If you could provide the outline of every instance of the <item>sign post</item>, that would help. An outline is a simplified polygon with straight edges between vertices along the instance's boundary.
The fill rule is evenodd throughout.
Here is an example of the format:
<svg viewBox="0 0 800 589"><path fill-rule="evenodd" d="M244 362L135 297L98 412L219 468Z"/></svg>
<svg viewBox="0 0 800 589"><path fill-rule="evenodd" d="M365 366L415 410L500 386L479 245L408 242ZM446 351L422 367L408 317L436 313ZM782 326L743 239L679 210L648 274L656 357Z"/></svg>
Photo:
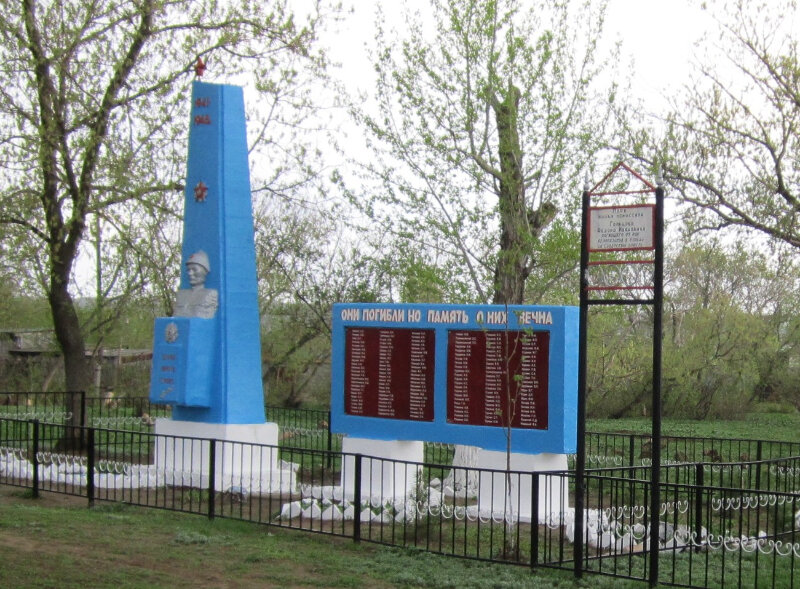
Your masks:
<svg viewBox="0 0 800 589"><path fill-rule="evenodd" d="M586 455L585 436L586 404L588 307L595 305L653 305L652 429L649 559L649 581L652 587L658 584L661 441L661 393L662 351L664 190L659 176L655 187L621 161L593 188L586 184L582 197L582 224L580 280L578 399L575 518L574 572L577 578L581 578L584 562L584 519L586 492L585 475ZM643 188L638 190L602 190L619 170L643 182ZM654 194L655 204L623 203L613 206L592 206L592 199L613 196L628 198ZM634 258L640 252L653 252L652 257ZM637 296L640 291L652 295L644 299Z"/></svg>

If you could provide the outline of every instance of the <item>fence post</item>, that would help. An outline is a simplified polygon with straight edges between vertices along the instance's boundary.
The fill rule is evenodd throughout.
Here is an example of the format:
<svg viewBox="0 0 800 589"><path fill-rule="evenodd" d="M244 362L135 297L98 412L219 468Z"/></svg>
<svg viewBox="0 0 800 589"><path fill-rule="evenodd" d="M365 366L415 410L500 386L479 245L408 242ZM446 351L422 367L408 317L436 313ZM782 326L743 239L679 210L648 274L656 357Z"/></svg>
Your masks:
<svg viewBox="0 0 800 589"><path fill-rule="evenodd" d="M32 436L33 436L32 443L32 453L31 460L33 468L32 479L32 486L33 484L32 494L33 498L39 498L39 468L38 470L39 462L38 458L39 448L39 420L35 419L31 421L33 429Z"/></svg>
<svg viewBox="0 0 800 589"><path fill-rule="evenodd" d="M354 454L354 497L353 501L354 505L354 525L353 536L354 542L360 542L361 536L360 530L361 524L361 489L362 467L362 454Z"/></svg>
<svg viewBox="0 0 800 589"><path fill-rule="evenodd" d="M327 467L330 468L332 467L333 458L331 453L332 451L332 441L331 418L331 412L332 411L328 410L327 415L327 452L328 450L327 459Z"/></svg>
<svg viewBox="0 0 800 589"><path fill-rule="evenodd" d="M633 468L635 459L634 456L634 450L635 440L633 434L629 434L629 466Z"/></svg>
<svg viewBox="0 0 800 589"><path fill-rule="evenodd" d="M86 425L86 391L80 391L80 421L79 425L82 427Z"/></svg>
<svg viewBox="0 0 800 589"><path fill-rule="evenodd" d="M89 508L94 506L95 492L94 478L95 460L95 451L94 447L95 437L95 433L93 428L89 428L87 431L87 495Z"/></svg>
<svg viewBox="0 0 800 589"><path fill-rule="evenodd" d="M216 439L209 439L209 477L208 500L208 519L213 520L215 516L215 482L216 454Z"/></svg>
<svg viewBox="0 0 800 589"><path fill-rule="evenodd" d="M695 512L694 516L695 520L694 530L695 534L695 543L699 543L701 537L702 525L703 503L704 473L704 467L702 463L696 463L695 466L696 473L695 474ZM700 550L699 546L696 550Z"/></svg>
<svg viewBox="0 0 800 589"><path fill-rule="evenodd" d="M635 460L635 441L634 434L629 434L629 447L628 449L629 459L628 463L629 467L628 471L628 475L630 479L636 479L636 473L634 468Z"/></svg>
<svg viewBox="0 0 800 589"><path fill-rule="evenodd" d="M531 503L531 531L532 535L531 540L531 548L530 565L533 570L538 563L539 539L538 521L539 491L539 483L540 481L538 472L532 472L531 493L532 498Z"/></svg>
<svg viewBox="0 0 800 589"><path fill-rule="evenodd" d="M757 443L757 447L756 462L757 460L756 469L756 481L755 485L756 489L761 490L761 473L762 465L760 461L763 459L762 451L763 451L762 445L762 441L760 439Z"/></svg>

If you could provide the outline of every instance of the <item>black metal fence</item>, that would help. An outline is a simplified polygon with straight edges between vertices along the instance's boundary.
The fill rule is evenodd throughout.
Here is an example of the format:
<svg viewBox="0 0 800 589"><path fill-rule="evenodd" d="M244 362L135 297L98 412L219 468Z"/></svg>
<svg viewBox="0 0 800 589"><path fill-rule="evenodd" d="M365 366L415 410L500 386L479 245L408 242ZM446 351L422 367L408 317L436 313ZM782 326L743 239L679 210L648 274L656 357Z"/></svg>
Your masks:
<svg viewBox="0 0 800 589"><path fill-rule="evenodd" d="M130 431L153 432L156 419L171 417L171 406L152 404L147 397L111 397L89 396L82 392L69 393L57 392L0 392L0 418L27 420L37 420L44 423L82 424L90 427ZM279 446L284 447L295 447L333 452L340 451L342 436L330 431L330 410L288 408L272 406L265 406L268 420L278 424L280 428ZM451 445L430 443L425 445L425 461L449 463L452 457L453 449Z"/></svg>
<svg viewBox="0 0 800 589"><path fill-rule="evenodd" d="M661 436L661 452L662 464L678 464L700 462L718 463L727 462L744 462L757 461L788 456L800 455L800 442L791 442L747 439L676 436ZM650 465L652 441L649 435L626 433L586 433L587 466L596 467Z"/></svg>
<svg viewBox="0 0 800 589"><path fill-rule="evenodd" d="M674 460L661 469L661 512L651 513L647 436L591 433L586 445L592 457L606 456L604 467L588 469L586 476L583 561L576 564L573 559L575 472L510 472L451 465L452 449L446 446L429 446L422 464L341 453L338 437L331 435L326 411L267 410L271 420L283 425L279 446L155 435L147 422L113 421L114 427L70 426L56 408L72 400L29 404L25 401L0 406L0 484L85 497L88 502L114 501L216 517L226 517L397 546L411 546L446 555L527 566L558 568L650 581L649 552L659 550L659 583L693 587L795 587L800 553L800 460L797 445L764 441L667 438L665 449L679 448L687 460ZM84 418L89 425L97 418L126 419L137 410L86 399ZM659 543L651 548L649 529L657 519ZM748 452L762 459L717 461ZM618 465L619 447L628 452ZM77 446L63 441L77 439L83 442ZM141 411L152 417L148 406Z"/></svg>

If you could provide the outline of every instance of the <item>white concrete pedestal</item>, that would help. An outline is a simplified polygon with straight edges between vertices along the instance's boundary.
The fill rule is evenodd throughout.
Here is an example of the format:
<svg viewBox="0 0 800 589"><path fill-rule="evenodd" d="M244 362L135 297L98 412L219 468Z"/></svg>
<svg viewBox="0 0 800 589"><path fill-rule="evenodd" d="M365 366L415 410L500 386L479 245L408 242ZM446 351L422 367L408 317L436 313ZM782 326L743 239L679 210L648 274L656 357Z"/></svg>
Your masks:
<svg viewBox="0 0 800 589"><path fill-rule="evenodd" d="M166 484L204 488L208 486L211 461L210 440L215 440L214 464L215 490L263 494L279 492L292 492L296 487L295 473L288 467L282 469L280 465L278 443L278 426L274 423L252 424L220 424L157 419L155 426L156 439L155 458L155 467L165 472Z"/></svg>
<svg viewBox="0 0 800 589"><path fill-rule="evenodd" d="M344 437L342 441L342 451L345 455L341 475L341 484L344 490L344 496L349 500L353 500L355 488L355 454L361 454L361 483L360 488L362 501L406 501L414 497L424 461L424 443L420 441L387 441L359 438Z"/></svg>
<svg viewBox="0 0 800 589"><path fill-rule="evenodd" d="M532 476L528 473L550 471L564 471L568 470L567 455L557 454L530 454L512 453L510 462L511 472L508 476L506 472L480 472L479 497L478 509L482 516L492 515L496 520L506 517L512 517L515 521L528 522L532 521L533 502L532 491ZM538 522L544 522L552 514L556 516L568 508L568 478L555 476L539 475ZM489 469L497 471L506 471L506 452L485 450L481 449L478 453L476 468L481 469ZM507 477L510 477L510 494L508 492Z"/></svg>

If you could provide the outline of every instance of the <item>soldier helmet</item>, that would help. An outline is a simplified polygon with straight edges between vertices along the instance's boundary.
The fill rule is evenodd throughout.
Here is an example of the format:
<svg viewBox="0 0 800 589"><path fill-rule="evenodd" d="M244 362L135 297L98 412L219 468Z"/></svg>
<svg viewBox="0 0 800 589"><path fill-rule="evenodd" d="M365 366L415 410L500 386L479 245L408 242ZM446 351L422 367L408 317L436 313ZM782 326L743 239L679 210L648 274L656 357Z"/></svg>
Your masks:
<svg viewBox="0 0 800 589"><path fill-rule="evenodd" d="M204 268L206 272L210 272L210 264L209 259L207 255L204 251L200 250L191 255L186 262L186 265L192 264L196 264Z"/></svg>

